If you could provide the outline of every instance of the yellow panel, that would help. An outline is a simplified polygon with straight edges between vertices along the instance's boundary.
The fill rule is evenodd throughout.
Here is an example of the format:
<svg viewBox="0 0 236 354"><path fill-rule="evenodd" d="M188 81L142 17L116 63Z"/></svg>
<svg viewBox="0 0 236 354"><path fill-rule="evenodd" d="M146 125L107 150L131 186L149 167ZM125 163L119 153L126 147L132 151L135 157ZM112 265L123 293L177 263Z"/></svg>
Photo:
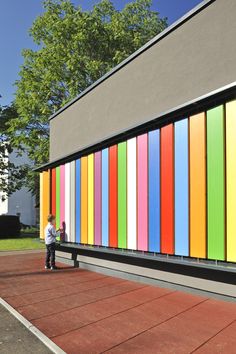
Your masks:
<svg viewBox="0 0 236 354"><path fill-rule="evenodd" d="M40 238L44 239L44 230L47 224L47 217L50 211L50 173L49 171L45 171L41 173L40 174Z"/></svg>
<svg viewBox="0 0 236 354"><path fill-rule="evenodd" d="M91 154L88 157L88 244L94 244L94 156L95 155Z"/></svg>
<svg viewBox="0 0 236 354"><path fill-rule="evenodd" d="M227 261L236 262L236 102L235 100L226 104L226 188L227 198L226 196L227 204Z"/></svg>
<svg viewBox="0 0 236 354"><path fill-rule="evenodd" d="M189 118L189 145L190 191L190 257L205 258L206 256L206 160L205 127L205 113L201 113Z"/></svg>
<svg viewBox="0 0 236 354"><path fill-rule="evenodd" d="M81 243L87 244L88 240L88 158L86 157L82 157L81 160Z"/></svg>

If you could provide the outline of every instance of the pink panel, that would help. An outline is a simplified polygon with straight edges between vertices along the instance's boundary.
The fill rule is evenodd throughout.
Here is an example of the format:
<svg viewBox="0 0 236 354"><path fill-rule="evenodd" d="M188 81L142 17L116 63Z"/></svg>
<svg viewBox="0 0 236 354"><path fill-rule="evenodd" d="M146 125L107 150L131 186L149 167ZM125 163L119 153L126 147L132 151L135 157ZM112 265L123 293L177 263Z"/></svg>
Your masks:
<svg viewBox="0 0 236 354"><path fill-rule="evenodd" d="M95 153L95 244L97 245L101 245L101 151Z"/></svg>
<svg viewBox="0 0 236 354"><path fill-rule="evenodd" d="M62 165L60 167L60 227L64 228L65 216L65 167L66 166Z"/></svg>
<svg viewBox="0 0 236 354"><path fill-rule="evenodd" d="M138 216L137 220L138 224L138 250L148 251L148 153L147 146L148 138L147 134L143 134L137 138L137 180L138 184L137 188L138 188L137 194L138 210Z"/></svg>

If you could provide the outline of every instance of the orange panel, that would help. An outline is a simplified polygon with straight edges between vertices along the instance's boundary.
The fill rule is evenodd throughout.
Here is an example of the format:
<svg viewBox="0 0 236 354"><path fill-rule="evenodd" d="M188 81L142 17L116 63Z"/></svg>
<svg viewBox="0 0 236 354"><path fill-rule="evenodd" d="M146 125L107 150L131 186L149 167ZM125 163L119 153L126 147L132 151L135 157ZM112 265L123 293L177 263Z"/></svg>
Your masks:
<svg viewBox="0 0 236 354"><path fill-rule="evenodd" d="M205 113L201 113L194 116L190 117L189 124L189 143L190 149L189 153L190 169L189 174L190 172L190 257L206 258L206 149L205 126Z"/></svg>
<svg viewBox="0 0 236 354"><path fill-rule="evenodd" d="M47 217L50 211L50 173L49 171L45 171L41 173L40 174L40 238L44 239L44 230L47 224Z"/></svg>

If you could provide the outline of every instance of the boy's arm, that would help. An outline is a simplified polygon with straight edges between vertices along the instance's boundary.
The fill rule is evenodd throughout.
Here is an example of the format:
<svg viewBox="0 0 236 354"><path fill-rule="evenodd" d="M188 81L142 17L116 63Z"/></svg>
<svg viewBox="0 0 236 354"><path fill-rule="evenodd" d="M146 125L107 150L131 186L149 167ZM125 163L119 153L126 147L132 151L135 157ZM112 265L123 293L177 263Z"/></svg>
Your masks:
<svg viewBox="0 0 236 354"><path fill-rule="evenodd" d="M52 227L51 229L51 233L54 238L55 236L56 238L57 234L55 227Z"/></svg>

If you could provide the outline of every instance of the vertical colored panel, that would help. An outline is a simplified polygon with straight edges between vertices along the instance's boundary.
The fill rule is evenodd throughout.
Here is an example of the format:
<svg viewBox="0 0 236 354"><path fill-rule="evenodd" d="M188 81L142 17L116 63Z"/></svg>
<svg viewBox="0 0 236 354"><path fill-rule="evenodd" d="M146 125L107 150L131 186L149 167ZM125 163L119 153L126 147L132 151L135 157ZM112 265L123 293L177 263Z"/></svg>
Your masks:
<svg viewBox="0 0 236 354"><path fill-rule="evenodd" d="M117 145L115 145L109 148L109 246L112 247L117 247L118 245L117 232Z"/></svg>
<svg viewBox="0 0 236 354"><path fill-rule="evenodd" d="M75 161L72 161L70 164L70 240L71 242L75 242L75 203L76 191L76 187L75 182L76 184L75 177Z"/></svg>
<svg viewBox="0 0 236 354"><path fill-rule="evenodd" d="M54 215L56 215L56 170L55 168L51 170L51 213Z"/></svg>
<svg viewBox="0 0 236 354"><path fill-rule="evenodd" d="M60 228L61 226L64 230L65 216L65 165L61 165L60 168Z"/></svg>
<svg viewBox="0 0 236 354"><path fill-rule="evenodd" d="M109 245L108 238L109 218L109 187L108 168L109 170L108 163L108 149L104 149L103 151L102 149L102 244L103 246L107 246Z"/></svg>
<svg viewBox="0 0 236 354"><path fill-rule="evenodd" d="M64 222L65 222L64 227L64 232L65 230L64 237L65 241L68 242L70 241L70 200L70 163L66 163L65 166L65 212L64 210L65 215Z"/></svg>
<svg viewBox="0 0 236 354"><path fill-rule="evenodd" d="M40 178L40 238L43 239L44 239L45 235L44 237L44 230L43 213L43 173L41 172L39 176Z"/></svg>
<svg viewBox="0 0 236 354"><path fill-rule="evenodd" d="M174 151L174 146L173 142L174 138L173 133L173 123L161 128L161 253L172 254L174 253L174 179L173 175Z"/></svg>
<svg viewBox="0 0 236 354"><path fill-rule="evenodd" d="M50 174L49 170L43 172L43 222L44 228L45 228L48 222L47 219L48 216L50 211Z"/></svg>
<svg viewBox="0 0 236 354"><path fill-rule="evenodd" d="M138 190L137 192L138 210L138 218L137 222L138 230L138 250L148 251L148 162L147 139L147 133L137 137L137 176L138 182L137 186Z"/></svg>
<svg viewBox="0 0 236 354"><path fill-rule="evenodd" d="M56 167L56 228L58 229L60 226L60 167Z"/></svg>
<svg viewBox="0 0 236 354"><path fill-rule="evenodd" d="M81 158L81 243L87 244L88 240L88 160L87 156Z"/></svg>
<svg viewBox="0 0 236 354"><path fill-rule="evenodd" d="M175 255L189 256L189 225L188 218L189 220L188 189L188 185L189 181L188 176L188 119L184 119L175 123L175 190Z"/></svg>
<svg viewBox="0 0 236 354"><path fill-rule="evenodd" d="M49 213L50 209L50 173L49 171L45 171L41 173L40 174L40 238L44 239L45 235L44 234L44 230L48 222L47 221L47 217Z"/></svg>
<svg viewBox="0 0 236 354"><path fill-rule="evenodd" d="M136 200L137 202L136 175L136 138L133 138L127 141L127 198L127 230L128 238L127 242L128 246L128 249L137 249L137 225L136 227L137 219L136 215L137 211L137 205Z"/></svg>
<svg viewBox="0 0 236 354"><path fill-rule="evenodd" d="M206 258L206 150L205 113L201 113L194 116L190 117L189 124L189 161L190 167L189 165L190 191L189 189L190 197L190 257Z"/></svg>
<svg viewBox="0 0 236 354"><path fill-rule="evenodd" d="M127 155L126 142L121 142L123 143L118 144L118 247L121 248L127 248L127 213L126 208L127 204Z"/></svg>
<svg viewBox="0 0 236 354"><path fill-rule="evenodd" d="M95 237L95 244L97 245L101 245L101 209L102 205L101 194L101 182L102 184L101 177L102 177L101 172L101 161L102 155L101 151L95 153L95 179L94 183L95 191L94 196L95 194L95 208L94 219L95 217L94 223L95 231L94 229Z"/></svg>
<svg viewBox="0 0 236 354"><path fill-rule="evenodd" d="M75 208L76 218L76 223L75 221L76 228L75 233L76 231L76 242L79 243L81 242L81 160L79 159L80 160L76 160L76 204Z"/></svg>
<svg viewBox="0 0 236 354"><path fill-rule="evenodd" d="M236 219L235 215L236 211L236 102L235 100L226 104L226 179L227 207L227 261L236 262Z"/></svg>
<svg viewBox="0 0 236 354"><path fill-rule="evenodd" d="M207 192L208 230L208 258L212 259L223 260L225 259L225 206L224 198L225 200L224 181L224 117L223 106L220 106L207 111Z"/></svg>
<svg viewBox="0 0 236 354"><path fill-rule="evenodd" d="M148 140L149 162L149 252L160 252L160 130L155 130L148 134L149 139Z"/></svg>
<svg viewBox="0 0 236 354"><path fill-rule="evenodd" d="M88 157L88 244L94 244L94 154L90 154Z"/></svg>

